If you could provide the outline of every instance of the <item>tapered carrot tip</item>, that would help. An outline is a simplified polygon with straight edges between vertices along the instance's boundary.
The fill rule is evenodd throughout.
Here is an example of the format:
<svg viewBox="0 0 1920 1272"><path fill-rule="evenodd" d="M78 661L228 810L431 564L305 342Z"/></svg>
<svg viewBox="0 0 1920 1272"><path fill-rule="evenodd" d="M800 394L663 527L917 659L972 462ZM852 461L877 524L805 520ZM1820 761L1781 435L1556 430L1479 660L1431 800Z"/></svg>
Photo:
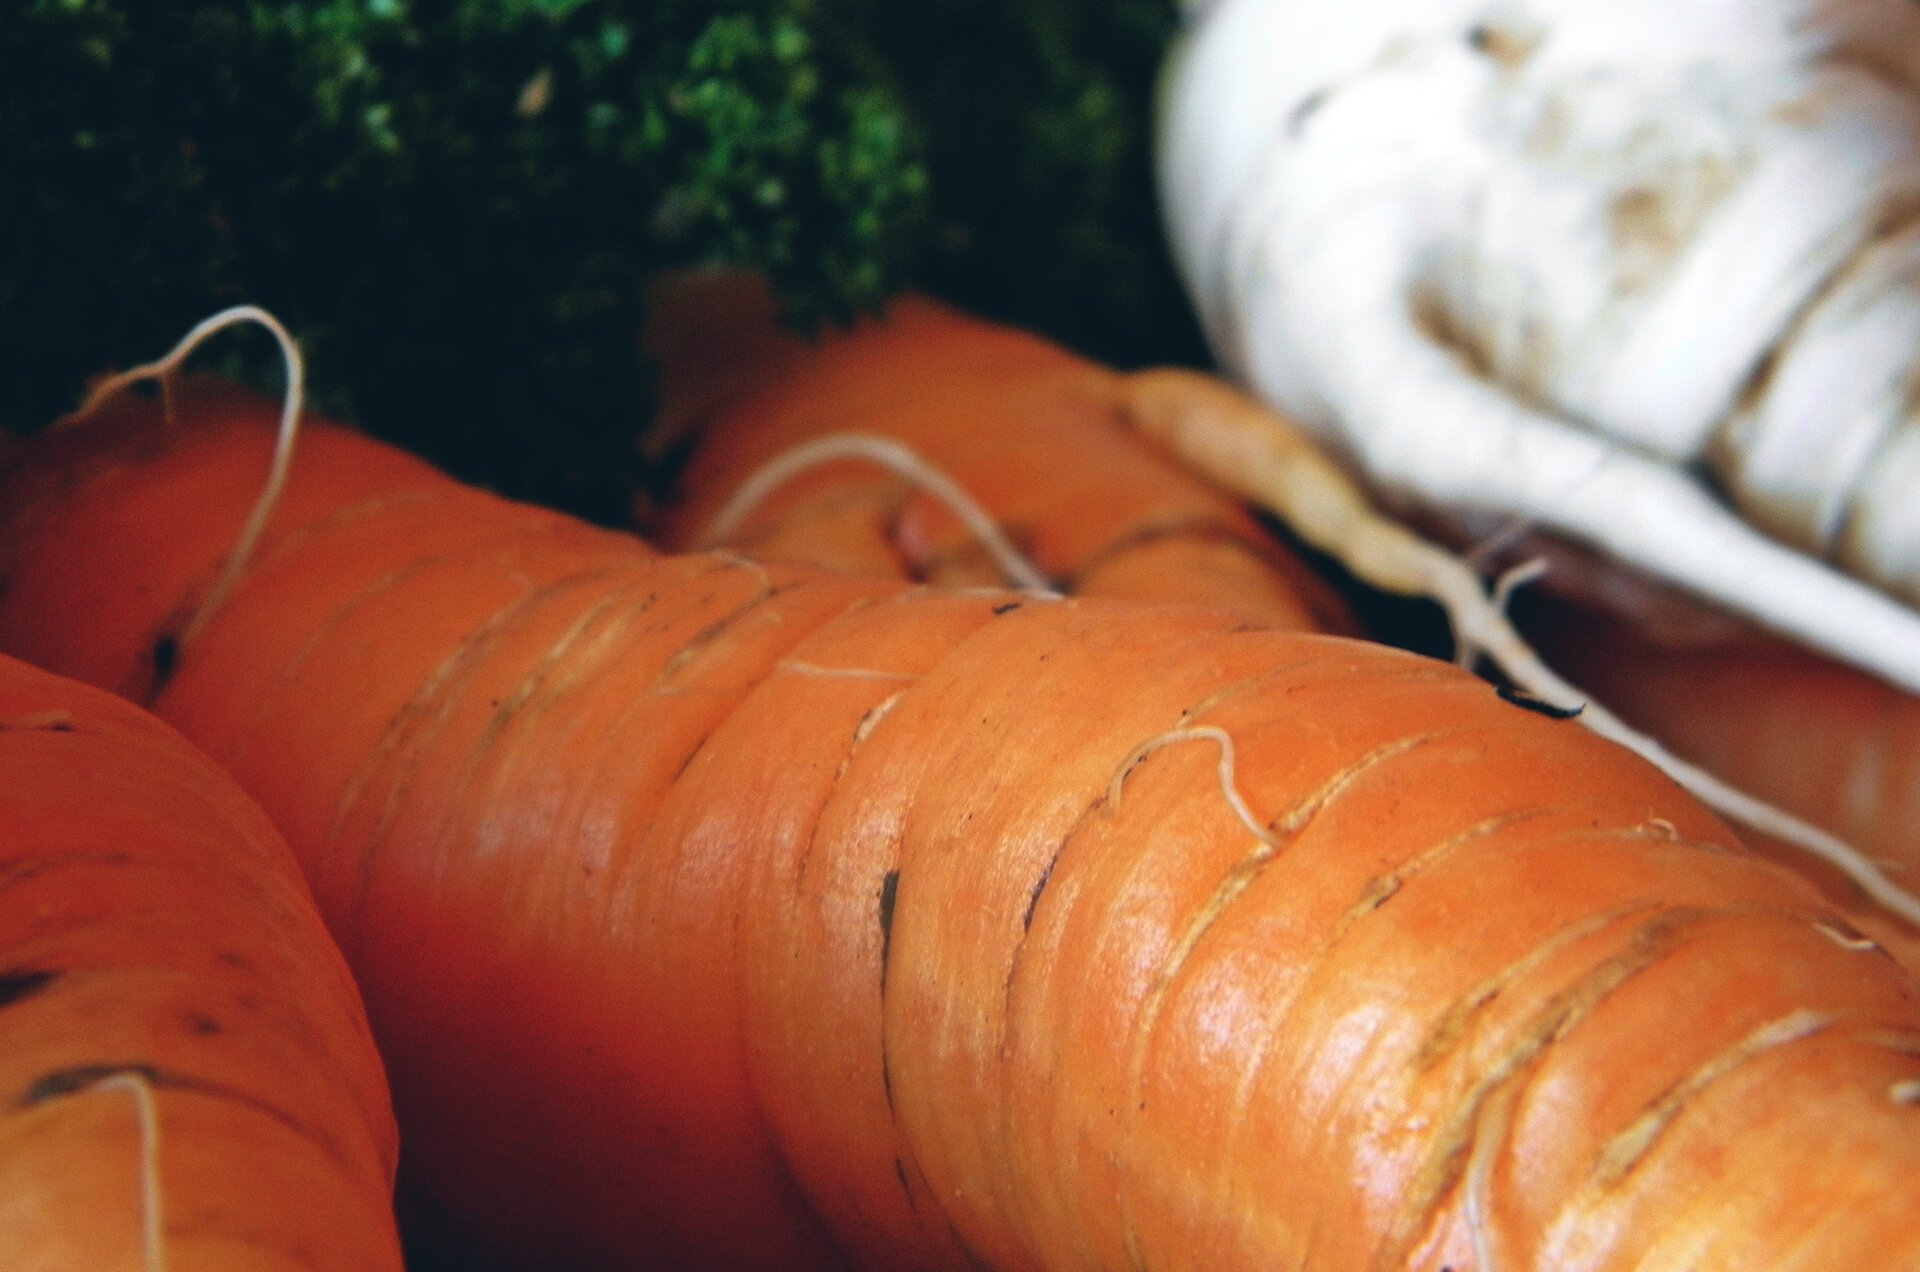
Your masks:
<svg viewBox="0 0 1920 1272"><path fill-rule="evenodd" d="M382 1074L355 990L283 842L229 778L165 726L115 697L0 658L0 1238L0 1268L121 1270L398 1269L400 1262L390 1203L397 1140Z"/></svg>

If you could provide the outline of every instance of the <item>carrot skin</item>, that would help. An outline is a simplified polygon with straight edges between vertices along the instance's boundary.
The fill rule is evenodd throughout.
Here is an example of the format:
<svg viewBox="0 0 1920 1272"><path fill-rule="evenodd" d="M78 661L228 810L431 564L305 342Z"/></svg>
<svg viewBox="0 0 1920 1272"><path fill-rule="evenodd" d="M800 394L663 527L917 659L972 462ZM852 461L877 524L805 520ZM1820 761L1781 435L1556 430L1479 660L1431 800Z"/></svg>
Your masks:
<svg viewBox="0 0 1920 1272"><path fill-rule="evenodd" d="M1729 780L1861 847L1907 888L1920 879L1920 698L1764 633L1719 618L1695 635L1660 636L1593 608L1541 599L1526 611L1544 650L1630 722ZM1760 845L1804 869L1833 901L1920 968L1920 932L1880 910L1846 878L1755 836Z"/></svg>
<svg viewBox="0 0 1920 1272"><path fill-rule="evenodd" d="M318 429L257 567L178 660L154 700L237 773L288 831L361 977L416 1159L439 1200L531 1266L712 1266L1357 1268L1472 1266L1472 1212L1508 1266L1896 1267L1920 1258L1907 1198L1920 1170L1920 1111L1888 1094L1920 1074L1917 988L1883 952L1834 940L1846 927L1801 881L1739 850L1719 823L1641 761L1569 724L1517 708L1453 668L1336 638L1260 630L1234 611L934 593L726 556L678 558L499 501L459 532L428 530L422 509L486 496L382 488L329 508L319 464L382 465L374 444ZM57 632L40 621L60 580L123 546L43 510L5 527L0 642L23 633L113 684L142 684L142 659L205 583L251 495L142 524L169 571L88 601L141 635ZM265 470L265 438L234 423L185 429L168 444L233 473ZM1140 757L1148 738L1197 728Z"/></svg>
<svg viewBox="0 0 1920 1272"><path fill-rule="evenodd" d="M0 658L0 968L0 1266L25 1269L140 1269L162 1256L170 1269L314 1268L399 1269L401 1260L390 1204L397 1143L382 1070L354 986L284 843L231 780L166 726L102 691ZM160 1246L149 1255L143 1230L157 1222Z"/></svg>
<svg viewBox="0 0 1920 1272"><path fill-rule="evenodd" d="M989 323L921 297L898 299L883 316L808 342L779 328L770 296L750 277L725 276L681 281L653 309L648 344L662 364L661 430L695 439L670 503L644 520L668 549L692 545L751 472L789 448L833 433L859 433L898 440L959 483L1065 592L1233 607L1287 629L1355 632L1353 621L1328 585L1273 541L1243 509L1140 441L1123 424L1129 404L1126 376L1022 331ZM732 542L759 556L958 587L1005 583L970 531L941 503L867 461L839 461L791 479L751 515Z"/></svg>

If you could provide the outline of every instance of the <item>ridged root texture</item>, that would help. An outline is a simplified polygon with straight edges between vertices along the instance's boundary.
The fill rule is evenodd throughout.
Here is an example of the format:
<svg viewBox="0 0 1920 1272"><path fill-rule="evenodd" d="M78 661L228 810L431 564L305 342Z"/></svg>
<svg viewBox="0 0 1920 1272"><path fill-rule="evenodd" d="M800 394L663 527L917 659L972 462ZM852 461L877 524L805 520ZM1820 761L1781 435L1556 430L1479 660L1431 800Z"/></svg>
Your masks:
<svg viewBox="0 0 1920 1272"><path fill-rule="evenodd" d="M328 939L285 844L227 776L163 725L112 696L0 657L0 1261L24 1272L276 1272L307 1267L399 1272L402 1260L390 1203L398 1144L381 1066L346 965Z"/></svg>
<svg viewBox="0 0 1920 1272"><path fill-rule="evenodd" d="M656 310L652 349L662 359L663 429L695 432L673 503L659 510L651 528L663 544L686 549L722 542L765 559L804 561L852 572L964 587L1016 581L946 500L873 458L795 461L844 433L875 435L910 451L977 502L1060 591L1235 607L1273 625L1352 634L1358 629L1331 590L1292 554L1280 550L1236 502L1130 436L1128 378L1022 331L989 323L918 297L901 298L880 318L810 343L781 329L772 296L752 278L732 277L684 283L677 300ZM785 477L743 504L740 494L783 468Z"/></svg>
<svg viewBox="0 0 1920 1272"><path fill-rule="evenodd" d="M1920 1110L1894 1097L1920 1077L1916 989L1882 952L1846 942L1803 884L1733 848L1722 826L1636 758L1442 665L1354 642L1250 629L1220 612L920 591L720 556L661 558L635 542L468 491L341 431L313 429L257 563L152 695L155 704L243 778L295 843L361 981L392 1068L409 1151L442 1204L539 1266L805 1266L1059 1268L1412 1268L1525 1267L1865 1267L1920 1261L1909 1197L1920 1174ZM201 392L194 425L161 442L130 421L117 459L60 437L62 471L20 470L0 494L9 509L0 636L10 648L137 692L155 681L148 655L211 577L265 466L267 437L232 421L252 408Z"/></svg>

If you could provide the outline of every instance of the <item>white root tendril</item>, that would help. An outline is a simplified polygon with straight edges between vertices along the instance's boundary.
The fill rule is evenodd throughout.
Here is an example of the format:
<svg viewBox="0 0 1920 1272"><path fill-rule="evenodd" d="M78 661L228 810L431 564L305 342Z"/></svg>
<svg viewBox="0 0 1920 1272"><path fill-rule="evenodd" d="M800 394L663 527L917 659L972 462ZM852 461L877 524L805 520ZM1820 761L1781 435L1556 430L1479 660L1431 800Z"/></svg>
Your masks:
<svg viewBox="0 0 1920 1272"><path fill-rule="evenodd" d="M1231 736L1219 726L1192 726L1167 731L1145 740L1133 749L1117 768L1110 782L1107 794L1107 811L1110 816L1119 812L1125 779L1139 762L1154 751L1172 744L1193 741L1213 741L1220 750L1217 772L1223 796L1240 822L1257 838L1270 847L1277 849L1280 845L1278 837L1254 816L1238 790L1235 775L1235 748Z"/></svg>
<svg viewBox="0 0 1920 1272"><path fill-rule="evenodd" d="M69 420L84 418L103 401L136 382L157 381L162 388L165 417L170 425L173 419L171 380L185 360L214 334L233 326L252 322L266 329L280 345L286 371L285 390L268 477L212 587L175 637L182 648L206 626L239 580L256 549L283 490L291 463L305 392L305 363L295 340L279 320L260 306L245 304L227 308L197 323L164 357L96 381Z"/></svg>
<svg viewBox="0 0 1920 1272"><path fill-rule="evenodd" d="M1277 413L1212 377L1189 371L1165 369L1138 373L1130 379L1129 421L1140 431L1169 449L1189 467L1279 517L1309 546L1329 554L1364 583L1397 594L1432 598L1446 611L1457 647L1485 656L1512 685L1545 703L1572 712L1591 730L1640 754L1720 814L1795 846L1835 867L1889 911L1920 927L1920 898L1894 883L1874 862L1836 836L1741 791L1633 729L1553 672L1519 635L1477 575L1461 559L1376 512L1355 482ZM1507 591L1532 576L1530 563L1509 574Z"/></svg>
<svg viewBox="0 0 1920 1272"><path fill-rule="evenodd" d="M1543 558L1535 558L1510 567L1498 576L1493 587L1490 602L1494 609L1504 616L1510 607L1512 597L1518 589L1544 576L1548 571L1548 562ZM1470 640L1456 637L1454 662L1469 671L1473 668L1483 651Z"/></svg>
<svg viewBox="0 0 1920 1272"><path fill-rule="evenodd" d="M1840 947L1851 952L1874 952L1880 948L1876 942L1867 937L1850 935L1824 922L1816 921L1813 925L1816 930Z"/></svg>
<svg viewBox="0 0 1920 1272"><path fill-rule="evenodd" d="M1544 558L1534 558L1512 566L1497 577L1492 593L1492 605L1503 613L1509 609L1512 597L1520 588L1538 580L1548 574L1549 564Z"/></svg>
<svg viewBox="0 0 1920 1272"><path fill-rule="evenodd" d="M701 548L724 544L737 533L749 515L778 487L809 470L834 461L855 460L870 462L908 481L944 505L982 545L1008 582L1023 591L1051 598L1060 596L1052 581L1021 553L982 506L955 480L907 446L893 439L869 434L845 433L824 436L791 448L763 464L732 495L697 542Z"/></svg>
<svg viewBox="0 0 1920 1272"><path fill-rule="evenodd" d="M102 1077L89 1088L95 1092L124 1091L131 1095L139 1122L141 1189L142 1245L146 1272L166 1272L166 1259L164 1236L164 1204L160 1172L160 1128L157 1104L152 1084L143 1074L134 1070L121 1070Z"/></svg>

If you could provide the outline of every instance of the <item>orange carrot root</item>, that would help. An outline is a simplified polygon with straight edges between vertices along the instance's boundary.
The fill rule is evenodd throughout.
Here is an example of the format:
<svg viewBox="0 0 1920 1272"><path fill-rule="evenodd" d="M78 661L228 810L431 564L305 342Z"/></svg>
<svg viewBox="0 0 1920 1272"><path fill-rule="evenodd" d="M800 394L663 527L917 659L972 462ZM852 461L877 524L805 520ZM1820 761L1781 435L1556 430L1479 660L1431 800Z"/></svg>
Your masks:
<svg viewBox="0 0 1920 1272"><path fill-rule="evenodd" d="M835 433L798 445L774 457L747 478L696 541L697 548L723 547L752 513L779 486L808 470L836 460L857 459L872 463L926 491L952 512L987 552L1008 585L1043 594L1053 594L1053 584L1015 548L992 517L953 479L905 446L887 437Z"/></svg>
<svg viewBox="0 0 1920 1272"><path fill-rule="evenodd" d="M131 402L0 471L0 640L151 700L236 773L288 833L364 986L416 1164L442 1205L533 1266L1459 1269L1473 1266L1826 1268L1920 1263L1920 1121L1891 1091L1920 1077L1920 991L1889 957L1843 947L1815 925L1851 930L1806 884L1739 849L1721 823L1644 762L1569 723L1515 707L1457 668L1352 641L1264 629L1229 610L941 592L732 558L660 556L637 542L461 487L360 437L314 426L251 568L168 676L155 678L151 651L212 577L255 490L268 436L229 393L182 384L183 429L161 439Z"/></svg>
<svg viewBox="0 0 1920 1272"><path fill-rule="evenodd" d="M655 313L650 345L663 361L662 433L696 441L672 502L649 519L668 548L730 542L761 555L858 572L956 585L990 583L1143 599L1231 605L1278 626L1352 632L1353 622L1326 584L1275 544L1238 506L1127 436L1119 421L1127 402L1124 377L1024 333L973 319L920 298L903 299L885 317L810 345L777 329L769 296L746 278L682 281Z"/></svg>
<svg viewBox="0 0 1920 1272"><path fill-rule="evenodd" d="M699 542L737 538L770 555L869 574L943 579L956 550L927 551L902 507L905 495L842 471L798 480L833 458L856 455L905 468L916 486L930 486L1016 584L1034 582L995 519L1018 521L1049 574L1074 594L1231 605L1277 625L1353 630L1287 559L1230 526L1236 511L1181 471L1138 452L1117 422L1163 445L1224 488L1266 507L1303 539L1381 590L1435 599L1447 612L1462 667L1488 658L1526 699L1582 718L1586 726L1656 763L1717 811L1802 852L1813 870L1834 869L1898 921L1920 927L1920 896L1842 838L1694 765L1592 701L1540 659L1504 615L1514 591L1542 575L1546 563L1532 560L1507 570L1489 593L1472 566L1379 513L1352 480L1287 422L1215 377L1162 368L1120 377L1037 341L915 300L900 304L889 318L809 349L772 331L769 302L738 278L681 285L652 344L667 362L667 421L701 439L663 525L668 543L683 542L717 499L725 504ZM1089 520L1119 528L1077 560L1046 546ZM752 359L743 389L723 389L712 349L730 341ZM1055 487L1077 480L1091 492L1079 503L1056 498ZM1210 503L1210 512L1169 515L1169 508ZM1095 404L1107 418L1094 428L1082 417ZM848 437L850 425L885 437Z"/></svg>
<svg viewBox="0 0 1920 1272"><path fill-rule="evenodd" d="M2 658L0 665L0 1079L0 1267L240 1270L297 1265L399 1270L401 1260L390 1205L397 1144L382 1071L355 990L284 844L226 776L161 723L101 692Z"/></svg>

